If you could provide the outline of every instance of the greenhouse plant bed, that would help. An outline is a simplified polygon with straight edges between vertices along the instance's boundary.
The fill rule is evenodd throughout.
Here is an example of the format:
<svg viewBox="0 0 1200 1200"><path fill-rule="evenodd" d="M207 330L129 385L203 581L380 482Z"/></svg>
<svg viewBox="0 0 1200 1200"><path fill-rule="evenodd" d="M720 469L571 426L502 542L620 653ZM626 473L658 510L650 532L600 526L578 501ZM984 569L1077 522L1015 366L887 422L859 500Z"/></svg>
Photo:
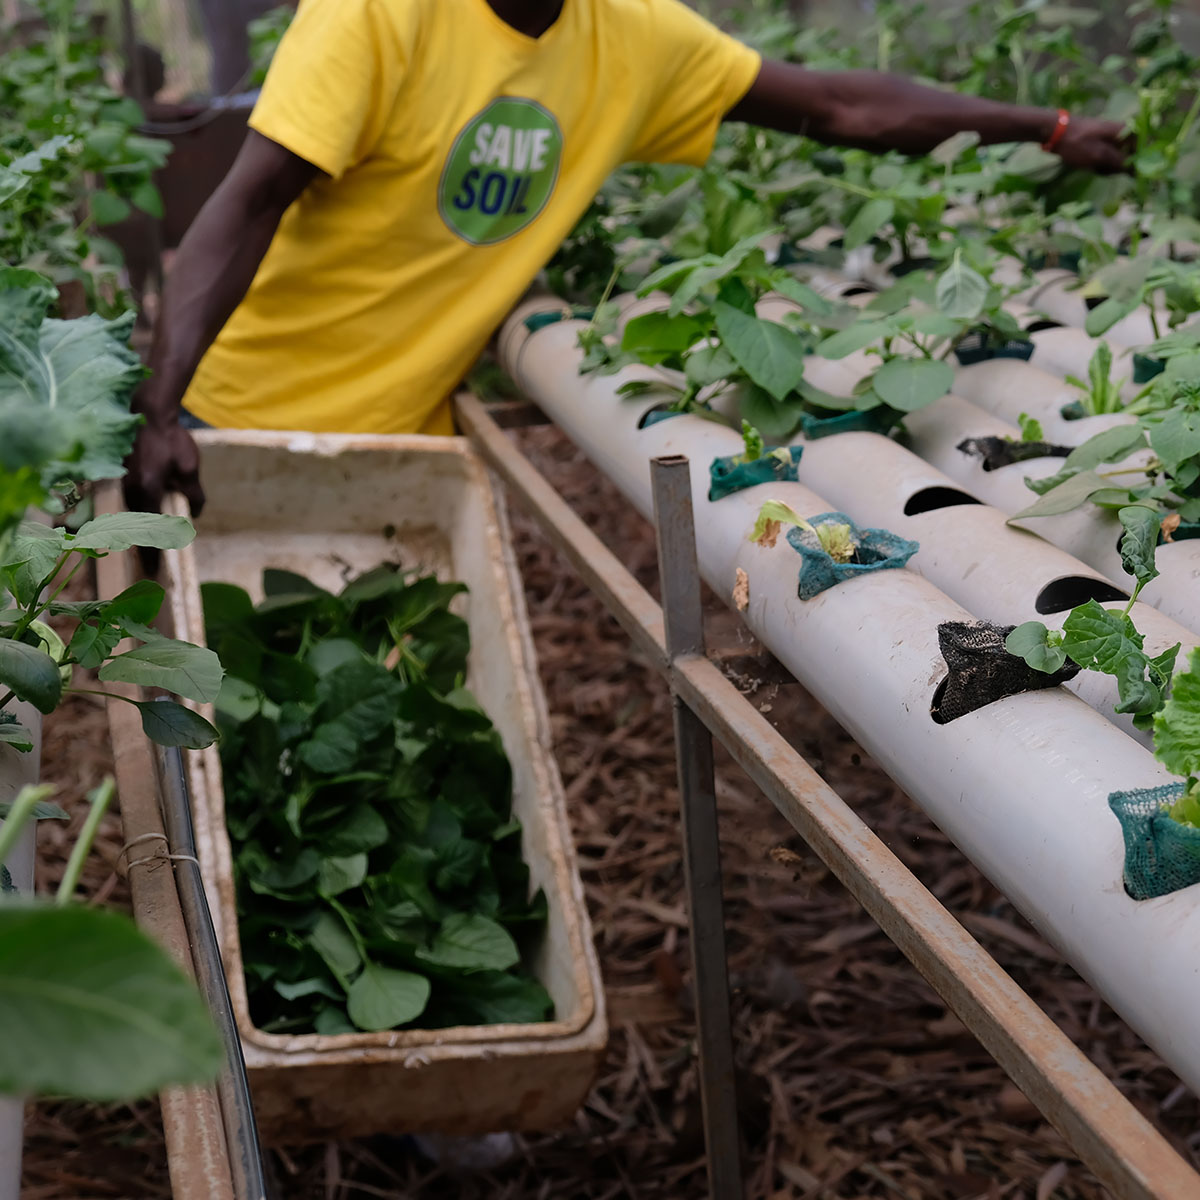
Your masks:
<svg viewBox="0 0 1200 1200"><path fill-rule="evenodd" d="M529 964L555 1001L551 1022L334 1035L279 1035L262 1032L250 1021L237 926L231 847L225 828L221 768L215 748L191 756L189 771L199 850L263 1136L276 1144L365 1134L434 1131L456 1134L552 1128L569 1120L585 1098L605 1049L607 1030L602 988L558 774L551 752L548 723L505 515L482 464L462 438L205 431L197 435L208 501L193 546L166 556L165 573L177 636L204 642L200 584L211 580L238 584L260 599L263 569L293 570L335 591L345 579L388 561L467 583L469 594L461 598L472 641L468 684L499 731L513 768L513 812L523 825L523 851L534 885L544 889L549 905L548 927Z"/></svg>

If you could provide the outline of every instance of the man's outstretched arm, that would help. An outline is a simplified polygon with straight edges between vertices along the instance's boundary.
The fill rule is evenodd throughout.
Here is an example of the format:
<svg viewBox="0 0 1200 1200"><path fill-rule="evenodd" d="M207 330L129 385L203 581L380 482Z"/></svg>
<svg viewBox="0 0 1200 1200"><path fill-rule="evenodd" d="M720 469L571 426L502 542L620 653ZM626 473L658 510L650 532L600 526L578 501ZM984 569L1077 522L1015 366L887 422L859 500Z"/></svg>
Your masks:
<svg viewBox="0 0 1200 1200"><path fill-rule="evenodd" d="M726 120L744 121L784 132L804 135L823 143L878 151L895 150L912 154L926 153L959 131L977 131L983 143L1020 142L1048 143L1055 134L1059 116L1055 110L1017 106L923 86L901 77L869 71L817 72L787 63L764 61L757 79L743 99L727 115ZM1056 138L1053 150L1070 166L1102 173L1115 173L1124 169L1127 157L1120 123L1074 116Z"/></svg>
<svg viewBox="0 0 1200 1200"><path fill-rule="evenodd" d="M178 422L180 404L200 360L245 295L285 212L319 172L317 168L273 141L251 130L230 172L205 205L181 242L164 293L149 361L153 373L139 391L133 407L146 418L130 458L125 483L126 500L131 508L158 511L166 489L179 489L187 498L195 515L204 504L195 443Z"/></svg>

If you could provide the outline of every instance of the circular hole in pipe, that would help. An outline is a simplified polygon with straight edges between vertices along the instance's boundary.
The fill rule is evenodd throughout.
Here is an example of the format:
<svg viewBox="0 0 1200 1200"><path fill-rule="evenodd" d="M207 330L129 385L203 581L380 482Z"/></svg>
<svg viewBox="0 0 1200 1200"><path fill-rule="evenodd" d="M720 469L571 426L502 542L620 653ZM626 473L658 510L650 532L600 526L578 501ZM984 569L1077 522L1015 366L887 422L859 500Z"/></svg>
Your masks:
<svg viewBox="0 0 1200 1200"><path fill-rule="evenodd" d="M949 680L948 674L938 684L931 701L930 714L935 723L940 725L949 724L949 719L941 710L941 705Z"/></svg>
<svg viewBox="0 0 1200 1200"><path fill-rule="evenodd" d="M976 505L981 503L978 499L958 489L941 486L933 486L919 490L911 496L905 504L903 511L906 516L916 515L944 508L963 505Z"/></svg>
<svg viewBox="0 0 1200 1200"><path fill-rule="evenodd" d="M1035 603L1035 610L1042 615L1054 614L1070 610L1091 600L1101 602L1127 602L1129 594L1103 580L1084 576L1066 576L1052 581L1040 591Z"/></svg>
<svg viewBox="0 0 1200 1200"><path fill-rule="evenodd" d="M849 298L861 295L867 295L874 294L876 290L872 287L864 285L860 285L846 289L842 294L842 298Z"/></svg>
<svg viewBox="0 0 1200 1200"><path fill-rule="evenodd" d="M1035 333L1051 329L1064 328L1063 323L1049 319L1039 319L1028 324L1025 328L1024 332L1029 333Z"/></svg>

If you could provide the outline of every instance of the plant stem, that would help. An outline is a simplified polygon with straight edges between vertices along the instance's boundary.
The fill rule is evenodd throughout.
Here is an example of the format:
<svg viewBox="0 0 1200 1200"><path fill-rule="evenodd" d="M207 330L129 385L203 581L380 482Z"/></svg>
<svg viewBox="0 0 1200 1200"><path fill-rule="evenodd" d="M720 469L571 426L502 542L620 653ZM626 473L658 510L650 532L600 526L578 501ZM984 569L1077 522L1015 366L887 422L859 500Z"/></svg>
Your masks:
<svg viewBox="0 0 1200 1200"><path fill-rule="evenodd" d="M54 787L50 785L28 785L23 787L12 804L8 815L0 826L0 863L4 862L12 851L24 827L32 815L37 804L45 800L54 793Z"/></svg>
<svg viewBox="0 0 1200 1200"><path fill-rule="evenodd" d="M13 691L9 691L1 701L0 699L0 710L2 710L15 698L15 694Z"/></svg>
<svg viewBox="0 0 1200 1200"><path fill-rule="evenodd" d="M75 575L88 559L82 555L75 565L51 595L40 605L30 610L18 625L17 636L21 633L49 607L69 584ZM66 560L72 552L68 550L59 560L50 578L54 578L65 564Z"/></svg>
<svg viewBox="0 0 1200 1200"><path fill-rule="evenodd" d="M1123 611L1123 615L1127 617L1135 603L1137 602L1141 592L1147 580L1138 580L1128 603Z"/></svg>
<svg viewBox="0 0 1200 1200"><path fill-rule="evenodd" d="M83 827L73 848L54 902L60 906L68 903L78 884L84 862L93 845L100 822L107 811L115 794L115 783L111 775L90 795L91 807Z"/></svg>

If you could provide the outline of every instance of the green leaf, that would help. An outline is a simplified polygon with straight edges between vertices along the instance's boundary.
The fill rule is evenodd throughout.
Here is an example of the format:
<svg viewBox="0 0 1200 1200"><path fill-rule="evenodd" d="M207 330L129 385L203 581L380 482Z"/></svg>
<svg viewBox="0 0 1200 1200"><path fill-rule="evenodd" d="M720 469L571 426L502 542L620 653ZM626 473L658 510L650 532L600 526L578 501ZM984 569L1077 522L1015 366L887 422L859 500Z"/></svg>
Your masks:
<svg viewBox="0 0 1200 1200"><path fill-rule="evenodd" d="M1185 777L1200 775L1200 648L1191 650L1187 670L1174 677L1170 697L1163 709L1155 718L1154 733L1156 756L1174 774Z"/></svg>
<svg viewBox="0 0 1200 1200"><path fill-rule="evenodd" d="M857 213L846 229L843 240L843 247L847 252L856 249L872 239L887 223L891 221L895 211L895 205L892 200L880 197L868 200Z"/></svg>
<svg viewBox="0 0 1200 1200"><path fill-rule="evenodd" d="M40 800L35 803L32 812L32 820L45 820L49 819L64 820L70 820L69 814L58 805L46 800ZM21 730L21 725L14 723L0 723L0 743L8 740L3 736L6 729ZM0 801L0 819L7 818L11 810L13 801Z"/></svg>
<svg viewBox="0 0 1200 1200"><path fill-rule="evenodd" d="M950 364L940 360L921 358L897 358L883 364L872 378L872 388L886 404L902 412L912 412L925 406L947 394L953 384L954 372Z"/></svg>
<svg viewBox="0 0 1200 1200"><path fill-rule="evenodd" d="M820 343L813 352L822 357L837 360L879 342L894 332L894 324L888 320L874 320L860 319L846 329L832 335Z"/></svg>
<svg viewBox="0 0 1200 1200"><path fill-rule="evenodd" d="M89 670L96 669L113 651L121 638L121 630L108 626L98 626L82 622L76 629L69 645L69 652L79 663L82 668Z"/></svg>
<svg viewBox="0 0 1200 1200"><path fill-rule="evenodd" d="M1117 514L1124 531L1119 545L1123 569L1143 585L1159 575L1155 562L1155 557L1163 512L1156 508L1136 505L1120 509Z"/></svg>
<svg viewBox="0 0 1200 1200"><path fill-rule="evenodd" d="M186 518L158 513L121 512L101 515L84 524L67 544L67 548L75 550L86 549L119 552L135 547L148 547L164 550L184 548L195 539L195 530Z"/></svg>
<svg viewBox="0 0 1200 1200"><path fill-rule="evenodd" d="M443 1020L462 1025L491 1024L521 1024L536 1023L551 1019L554 1009L553 1002L546 990L537 980L499 972L481 972L464 977L451 993L440 997Z"/></svg>
<svg viewBox="0 0 1200 1200"><path fill-rule="evenodd" d="M195 987L156 943L136 928L128 918L96 908L27 906L0 904L0 1009L4 1014L4 1036L0 1041L0 1092L8 1094L70 1096L98 1102L126 1101L151 1094L168 1085L199 1083L213 1079L223 1062L220 1040Z"/></svg>
<svg viewBox="0 0 1200 1200"><path fill-rule="evenodd" d="M1135 295L1130 297L1109 297L1088 312L1085 321L1085 330L1092 338L1101 336L1136 309L1140 302L1140 296Z"/></svg>
<svg viewBox="0 0 1200 1200"><path fill-rule="evenodd" d="M1094 493L1104 490L1110 485L1092 471L1084 471L1067 479L1049 491L1032 505L1009 518L1009 523L1021 519L1055 515L1072 511L1085 503Z"/></svg>
<svg viewBox="0 0 1200 1200"><path fill-rule="evenodd" d="M1056 644L1050 643L1051 633L1042 622L1031 621L1018 626L1007 636L1005 645L1009 653L1023 659L1032 669L1048 674L1054 674L1062 668L1066 660L1066 653L1061 644L1061 635L1055 634Z"/></svg>
<svg viewBox="0 0 1200 1200"><path fill-rule="evenodd" d="M952 318L968 320L976 318L984 309L990 288L987 280L962 260L961 251L956 251L950 267L938 278L936 296L938 308Z"/></svg>
<svg viewBox="0 0 1200 1200"><path fill-rule="evenodd" d="M774 441L788 438L795 430L800 420L801 410L799 405L778 402L769 393L753 384L748 383L738 388L739 411L741 418L755 427L766 437Z"/></svg>
<svg viewBox="0 0 1200 1200"><path fill-rule="evenodd" d="M151 687L158 687L198 702L214 702L220 690L223 671L217 655L208 649L183 642L163 639L144 645L110 660L101 667L98 677L105 682L122 682Z"/></svg>
<svg viewBox="0 0 1200 1200"><path fill-rule="evenodd" d="M510 934L499 924L479 914L458 913L446 918L428 950L418 950L417 957L434 965L468 971L487 970L505 970L520 962L520 954Z"/></svg>
<svg viewBox="0 0 1200 1200"><path fill-rule="evenodd" d="M346 891L360 886L366 877L368 866L368 858L366 853L359 853L347 856L336 856L327 858L322 862L318 877L318 891L324 896L335 897Z"/></svg>
<svg viewBox="0 0 1200 1200"><path fill-rule="evenodd" d="M944 167L950 167L956 162L969 150L978 145L981 139L979 133L975 131L960 131L947 139L930 151L929 156L933 161Z"/></svg>
<svg viewBox="0 0 1200 1200"><path fill-rule="evenodd" d="M1120 611L1108 611L1093 599L1071 611L1063 625L1063 644L1068 656L1081 667L1102 672L1116 677L1120 699L1116 712L1142 714L1153 712L1162 702L1161 690L1145 679L1149 661L1142 649L1143 639L1131 620Z"/></svg>
<svg viewBox="0 0 1200 1200"><path fill-rule="evenodd" d="M130 200L134 206L155 219L162 219L164 212L162 198L158 189L151 180L147 179L138 185L130 195Z"/></svg>
<svg viewBox="0 0 1200 1200"><path fill-rule="evenodd" d="M12 470L35 463L45 487L52 487L65 479L84 480L119 477L141 418L128 413L130 395L144 373L140 359L127 345L135 314L111 322L94 315L67 322L44 318L51 296L0 279L0 426L6 433L0 444L0 467Z"/></svg>
<svg viewBox="0 0 1200 1200"><path fill-rule="evenodd" d="M355 942L347 930L343 921L333 913L326 912L321 914L308 937L309 943L327 965L344 989L348 989L349 979L362 965L362 959Z"/></svg>
<svg viewBox="0 0 1200 1200"><path fill-rule="evenodd" d="M146 737L158 745L191 749L203 749L217 741L219 735L217 729L204 718L192 710L173 701L163 699L137 703Z"/></svg>
<svg viewBox="0 0 1200 1200"><path fill-rule="evenodd" d="M358 1029L374 1032L390 1029L407 1023L419 1017L427 1006L431 989L427 978L413 973L367 964L362 973L349 988L347 994L347 1012Z"/></svg>
<svg viewBox="0 0 1200 1200"><path fill-rule="evenodd" d="M714 306L717 330L725 347L754 383L780 401L785 400L803 378L806 346L801 337L777 323L750 316L719 300Z"/></svg>
<svg viewBox="0 0 1200 1200"><path fill-rule="evenodd" d="M363 802L354 806L347 817L342 820L333 831L325 835L322 846L331 854L337 856L345 856L372 850L387 843L389 839L389 830L382 816L368 803Z"/></svg>
<svg viewBox="0 0 1200 1200"><path fill-rule="evenodd" d="M32 704L42 713L47 714L54 711L61 699L63 683L57 662L44 651L6 637L0 637L0 683L13 692L17 698Z"/></svg>
<svg viewBox="0 0 1200 1200"><path fill-rule="evenodd" d="M724 346L718 344L714 346L700 346L688 353L684 363L685 373L689 383L698 389L729 378L738 370L737 364Z"/></svg>
<svg viewBox="0 0 1200 1200"><path fill-rule="evenodd" d="M1138 425L1119 425L1093 436L1070 453L1064 463L1064 469L1088 470L1104 463L1113 463L1121 461L1137 450L1145 447L1146 441L1144 432Z"/></svg>
<svg viewBox="0 0 1200 1200"><path fill-rule="evenodd" d="M129 203L115 193L104 191L96 191L91 194L90 203L92 216L98 226L117 224L128 218L132 211Z"/></svg>
<svg viewBox="0 0 1200 1200"><path fill-rule="evenodd" d="M34 743L31 732L17 721L0 723L0 744L12 745L18 752L27 753L32 751Z"/></svg>
<svg viewBox="0 0 1200 1200"><path fill-rule="evenodd" d="M139 580L116 596L109 603L101 605L101 614L105 620L114 621L125 619L147 626L157 617L165 597L163 586L151 580Z"/></svg>
<svg viewBox="0 0 1200 1200"><path fill-rule="evenodd" d="M663 312L651 312L635 318L626 325L621 343L622 350L637 354L643 362L654 365L683 352L695 343L704 333L704 325L693 316L682 314L673 316Z"/></svg>

